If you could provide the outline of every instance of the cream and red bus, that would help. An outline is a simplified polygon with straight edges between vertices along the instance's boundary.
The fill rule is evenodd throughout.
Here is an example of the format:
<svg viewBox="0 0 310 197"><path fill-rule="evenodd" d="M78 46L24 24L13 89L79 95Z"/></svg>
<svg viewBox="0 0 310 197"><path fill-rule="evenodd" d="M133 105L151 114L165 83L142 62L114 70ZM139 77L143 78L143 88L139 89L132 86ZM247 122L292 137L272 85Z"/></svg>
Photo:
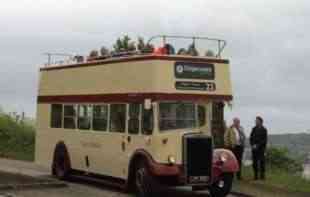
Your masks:
<svg viewBox="0 0 310 197"><path fill-rule="evenodd" d="M35 157L37 163L51 168L52 173L60 179L64 179L71 175L80 176L85 176L112 182L145 197L156 196L156 192L164 186L191 186L195 189L208 189L215 196L226 196L230 191L234 172L238 170L238 165L233 154L227 150L214 148L211 131L214 117L213 112L215 104L228 102L232 100L232 91L230 78L229 61L218 56L214 57L207 57L169 54L166 50L156 50L160 53L140 53L132 55L96 59L64 65L49 65L41 68L40 72L37 114L36 152Z"/></svg>

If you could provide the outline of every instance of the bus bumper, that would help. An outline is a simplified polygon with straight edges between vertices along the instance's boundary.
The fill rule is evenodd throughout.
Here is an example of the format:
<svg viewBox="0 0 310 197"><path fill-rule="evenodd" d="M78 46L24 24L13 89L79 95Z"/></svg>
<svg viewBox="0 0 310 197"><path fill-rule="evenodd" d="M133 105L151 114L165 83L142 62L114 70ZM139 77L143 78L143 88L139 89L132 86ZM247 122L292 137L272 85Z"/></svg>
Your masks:
<svg viewBox="0 0 310 197"><path fill-rule="evenodd" d="M234 173L238 171L239 170L239 166L236 158L233 153L229 150L225 149L214 149L213 155L212 174L212 179L210 183L208 185L213 183L220 179L224 172L225 173ZM175 182L174 185L187 185L186 180L187 180L185 176L183 165L179 165L177 164L173 165L163 164L158 163L153 160L153 161L148 164L150 164L150 168L152 175L159 178L165 182L164 179L169 180L169 183Z"/></svg>

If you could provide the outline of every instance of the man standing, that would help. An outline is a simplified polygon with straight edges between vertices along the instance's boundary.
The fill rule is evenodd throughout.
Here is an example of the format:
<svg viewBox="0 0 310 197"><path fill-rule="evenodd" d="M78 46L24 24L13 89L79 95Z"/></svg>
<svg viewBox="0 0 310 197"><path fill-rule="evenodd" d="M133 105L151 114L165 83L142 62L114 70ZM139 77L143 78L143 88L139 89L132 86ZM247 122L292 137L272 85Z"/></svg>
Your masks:
<svg viewBox="0 0 310 197"><path fill-rule="evenodd" d="M243 127L240 124L240 120L239 118L235 118L233 119L233 123L226 131L224 137L224 142L225 146L233 152L237 159L239 164L239 170L237 173L237 179L240 180L242 179L241 174L242 163L242 159L243 155L245 142L246 138Z"/></svg>
<svg viewBox="0 0 310 197"><path fill-rule="evenodd" d="M253 161L254 179L258 181L258 175L260 172L260 179L264 180L265 178L265 153L267 142L267 130L263 125L263 120L262 118L258 116L255 121L256 125L252 130L250 137L250 144L252 148L252 157Z"/></svg>

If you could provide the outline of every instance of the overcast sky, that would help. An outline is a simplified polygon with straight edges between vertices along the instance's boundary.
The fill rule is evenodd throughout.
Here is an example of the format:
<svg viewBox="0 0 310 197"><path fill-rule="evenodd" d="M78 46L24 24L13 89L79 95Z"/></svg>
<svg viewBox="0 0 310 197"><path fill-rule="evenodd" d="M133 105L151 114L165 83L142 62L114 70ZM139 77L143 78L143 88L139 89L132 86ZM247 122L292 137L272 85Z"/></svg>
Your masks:
<svg viewBox="0 0 310 197"><path fill-rule="evenodd" d="M228 41L225 56L230 59L234 93L234 104L232 110L227 110L226 117L229 123L232 116L239 116L248 133L253 124L256 114L264 117L270 133L303 132L310 129L310 115L309 104L310 98L309 85L310 66L307 61L310 54L310 15L310 0L236 0L232 1L222 0L158 0L154 1L140 0L106 0L64 0L56 2L55 0L6 0L0 3L0 105L7 111L26 111L27 115L35 116L38 74L39 66L47 60L41 53L48 52L64 52L76 54L87 54L91 49L98 48L103 45L110 47L113 41L119 36L127 34L134 38L140 35L146 37L159 34L196 35L218 37Z"/></svg>

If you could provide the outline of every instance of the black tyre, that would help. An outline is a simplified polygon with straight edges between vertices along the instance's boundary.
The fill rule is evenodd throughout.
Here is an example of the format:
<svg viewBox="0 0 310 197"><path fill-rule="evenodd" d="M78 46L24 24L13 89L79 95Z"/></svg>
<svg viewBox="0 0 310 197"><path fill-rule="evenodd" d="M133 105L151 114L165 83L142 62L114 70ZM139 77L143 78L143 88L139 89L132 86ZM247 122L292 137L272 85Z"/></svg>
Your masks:
<svg viewBox="0 0 310 197"><path fill-rule="evenodd" d="M192 186L192 191L200 191L208 189L208 186Z"/></svg>
<svg viewBox="0 0 310 197"><path fill-rule="evenodd" d="M148 167L142 161L137 167L135 173L135 183L136 193L137 197L156 197L157 195L158 189L158 185L154 178L149 171Z"/></svg>
<svg viewBox="0 0 310 197"><path fill-rule="evenodd" d="M211 197L226 197L230 192L232 187L233 177L233 173L224 173L219 181L213 183L209 190L211 195Z"/></svg>
<svg viewBox="0 0 310 197"><path fill-rule="evenodd" d="M69 176L71 170L69 162L68 154L66 149L64 145L58 145L55 150L54 154L54 158L52 172L54 176L55 176L60 180L66 180Z"/></svg>

